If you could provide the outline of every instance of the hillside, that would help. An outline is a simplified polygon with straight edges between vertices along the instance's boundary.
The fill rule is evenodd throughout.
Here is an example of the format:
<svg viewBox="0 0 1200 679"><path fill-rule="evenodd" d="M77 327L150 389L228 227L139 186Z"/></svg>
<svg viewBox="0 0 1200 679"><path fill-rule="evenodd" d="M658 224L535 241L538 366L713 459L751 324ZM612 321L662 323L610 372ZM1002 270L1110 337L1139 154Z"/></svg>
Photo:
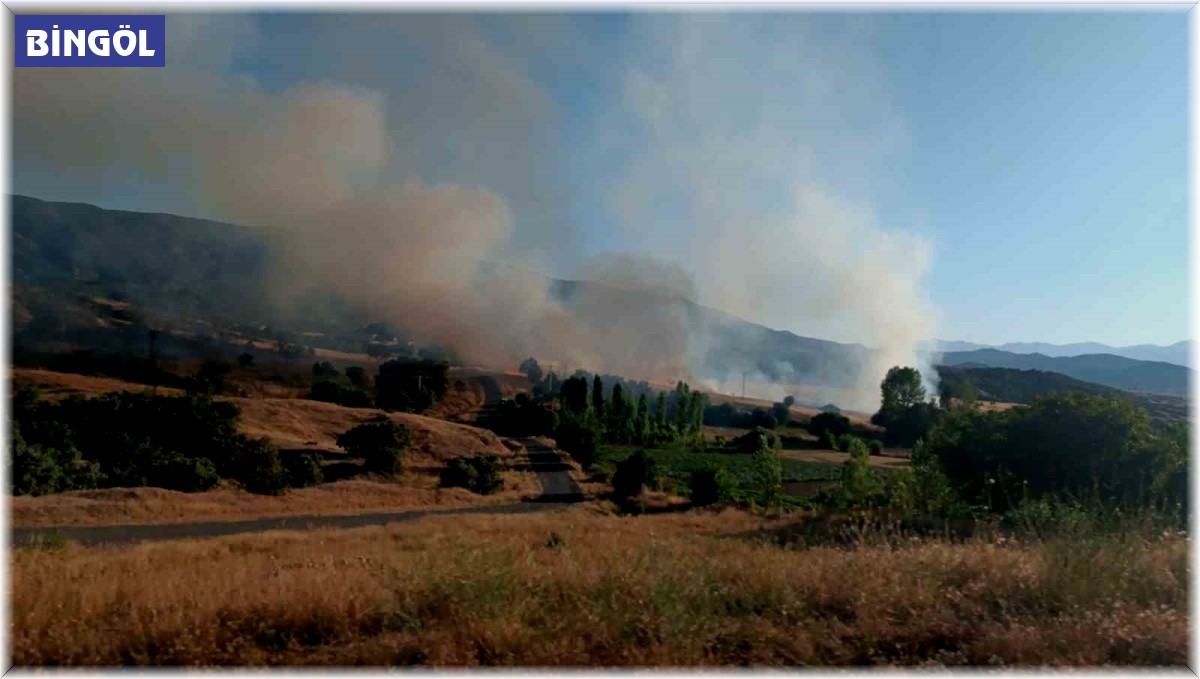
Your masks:
<svg viewBox="0 0 1200 679"><path fill-rule="evenodd" d="M1062 344L1056 344L1041 342L1015 342L991 346L970 342L949 340L933 340L922 343L922 349L929 351L958 352L992 349L1018 354L1040 354L1051 357L1069 357L1093 354L1109 354L1142 361L1159 361L1191 368L1190 352L1192 342L1185 340L1168 345L1143 344L1127 346L1113 346L1096 342L1085 342Z"/></svg>
<svg viewBox="0 0 1200 679"><path fill-rule="evenodd" d="M1115 388L1076 379L1062 374L1037 370L1023 370L1004 368L990 368L937 366L943 388L951 387L954 381L965 381L974 387L980 400L992 402L1026 404L1039 397L1069 391L1114 397L1129 398L1147 410L1152 417L1164 419L1182 419L1188 416L1187 400L1183 397L1165 395L1127 392Z"/></svg>
<svg viewBox="0 0 1200 679"><path fill-rule="evenodd" d="M108 210L86 204L49 202L12 195L14 348L19 351L60 351L78 347L115 352L145 353L148 326L171 328L158 339L161 354L200 356L232 338L287 338L328 350L359 352L385 328L378 319L356 316L333 295L302 301L302 316L288 316L272 305L266 287L273 249L270 230L170 215ZM635 312L647 318L680 318L688 336L687 359L697 378L733 382L748 374L753 381L846 388L871 350L866 347L806 337L756 324L682 298L669 298L582 281L550 280L550 291L593 328L619 321L611 315ZM1051 371L1120 389L1179 395L1186 394L1190 370L1169 363L1140 361L1108 354L1063 358L981 349L944 354L941 364ZM401 327L383 334L401 333Z"/></svg>
<svg viewBox="0 0 1200 679"><path fill-rule="evenodd" d="M1051 357L1040 354L1016 354L995 349L981 349L967 352L949 352L942 355L939 364L949 366L1006 368L1022 370L1038 370L1058 373L1081 380L1128 391L1136 391L1183 396L1188 394L1191 369L1169 363L1142 361L1109 354L1098 354L1068 357Z"/></svg>

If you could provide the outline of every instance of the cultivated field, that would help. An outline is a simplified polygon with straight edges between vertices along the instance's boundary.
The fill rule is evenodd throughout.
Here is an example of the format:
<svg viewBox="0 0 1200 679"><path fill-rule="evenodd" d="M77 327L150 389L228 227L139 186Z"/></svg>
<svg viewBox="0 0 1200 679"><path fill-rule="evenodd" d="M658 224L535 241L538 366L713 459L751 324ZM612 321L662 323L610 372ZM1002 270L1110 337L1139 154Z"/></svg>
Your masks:
<svg viewBox="0 0 1200 679"><path fill-rule="evenodd" d="M184 664L691 666L919 664L1005 666L1150 664L1182 666L1187 660L1188 541L1169 534L1023 544L1011 540L976 538L963 543L913 539L877 540L887 533L805 548L787 545L797 519L766 519L738 510L619 518L579 509L528 516L443 517L373 528L295 532L116 548L56 547L12 552L11 649L16 665Z"/></svg>

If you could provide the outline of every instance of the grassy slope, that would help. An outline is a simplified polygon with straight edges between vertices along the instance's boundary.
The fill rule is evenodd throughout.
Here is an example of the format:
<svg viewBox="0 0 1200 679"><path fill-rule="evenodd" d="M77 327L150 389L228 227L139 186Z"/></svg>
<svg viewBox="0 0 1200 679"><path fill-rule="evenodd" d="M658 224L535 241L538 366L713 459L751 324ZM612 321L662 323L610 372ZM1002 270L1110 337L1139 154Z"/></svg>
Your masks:
<svg viewBox="0 0 1200 679"><path fill-rule="evenodd" d="M1188 647L1186 540L1164 536L1051 543L902 541L898 547L866 542L846 547L784 548L762 538L787 523L732 511L617 518L576 511L519 517L432 518L409 524L351 530L279 533L113 549L71 546L55 551L25 549L11 552L11 653L17 665L221 664L642 665L1013 665L1184 664Z"/></svg>
<svg viewBox="0 0 1200 679"><path fill-rule="evenodd" d="M405 462L405 473L396 481L363 478L292 491L281 497L261 496L230 489L190 494L151 488L79 491L40 497L10 498L10 518L16 526L88 525L242 519L286 515L452 506L515 501L539 490L533 475L525 472L504 472L504 492L485 498L461 490L437 490L437 474L448 458L490 451L507 459L516 455L489 431L418 415L394 413L390 417L409 426L415 437ZM368 409L350 409L331 404L300 399L266 398L227 398L242 407L240 430L249 435L266 437L283 449L309 449L336 452L335 435L375 416L379 411ZM37 385L46 398L63 398L74 393L89 396L120 390L143 391L145 386L112 379L19 368L11 370L16 382ZM174 390L159 389L159 394L178 395Z"/></svg>

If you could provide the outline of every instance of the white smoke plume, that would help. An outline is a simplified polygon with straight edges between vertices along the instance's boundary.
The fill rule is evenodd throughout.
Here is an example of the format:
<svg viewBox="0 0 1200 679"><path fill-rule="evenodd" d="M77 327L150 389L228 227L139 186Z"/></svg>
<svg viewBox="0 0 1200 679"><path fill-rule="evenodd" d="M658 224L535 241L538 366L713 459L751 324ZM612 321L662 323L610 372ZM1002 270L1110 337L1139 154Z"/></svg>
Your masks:
<svg viewBox="0 0 1200 679"><path fill-rule="evenodd" d="M539 140L554 115L552 98L517 60L504 57L461 17L321 18L327 44L352 46L342 38L387 27L431 51L431 74L405 93L323 79L274 89L236 71L237 57L263 40L248 16L169 15L169 69L18 69L14 75L14 171L97 185L133 174L145 194L171 195L195 214L264 227L286 236L270 286L282 306L318 287L340 292L362 314L394 321L422 342L448 345L472 362L509 368L526 355L633 378L673 380L706 373L714 339L690 317L690 301L809 336L860 342L878 349L839 396L842 406L870 410L878 401L878 384L889 365L917 363L916 340L932 337L933 310L922 289L931 254L927 241L884 222L871 208L871 177L903 144L903 135L852 35L832 41L792 20L772 30L773 17L649 15L634 19L622 63L623 95L596 135L629 137L632 147L606 189L634 255L601 256L567 271L596 284L583 287L566 308L536 272L563 269L560 245L575 242L555 196L570 197ZM487 267L498 262L519 264L497 275Z"/></svg>

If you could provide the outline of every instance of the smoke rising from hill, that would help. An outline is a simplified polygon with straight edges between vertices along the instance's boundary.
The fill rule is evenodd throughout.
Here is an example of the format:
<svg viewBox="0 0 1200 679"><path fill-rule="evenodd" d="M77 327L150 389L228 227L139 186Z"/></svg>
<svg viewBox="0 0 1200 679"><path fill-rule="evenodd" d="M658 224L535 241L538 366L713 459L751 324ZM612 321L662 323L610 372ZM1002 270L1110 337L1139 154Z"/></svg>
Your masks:
<svg viewBox="0 0 1200 679"><path fill-rule="evenodd" d="M479 82L479 94L442 79L404 95L364 86L320 80L273 90L234 69L240 47L262 41L248 17L168 16L171 55L166 69L18 69L14 74L14 169L100 185L116 177L139 176L146 192L169 191L211 217L263 226L286 235L268 285L281 306L297 305L314 290L333 289L365 316L395 321L422 342L445 344L473 362L511 366L527 355L610 373L669 380L719 373L712 328L695 324L683 300L693 300L777 327L868 344L878 349L837 396L843 406L870 409L878 400L878 383L889 365L916 363L915 340L933 336L933 312L921 288L931 260L928 243L906 232L882 228L869 207L871 173L903 138L870 81L869 62L853 52L853 35L832 41L809 31L771 30L769 17L648 17L636 20L622 73L622 95L597 135L630 134L633 146L606 189L627 241L643 255L609 255L579 264L577 277L596 282L564 304L533 271L551 270L552 254L525 247L549 227L517 219L531 201L545 208L547 187L562 186L549 167L513 160L528 176L515 182L500 161L541 154L531 145L552 118L553 98L514 61L501 59L466 19L390 17L384 23L424 22L420 31L436 48L433 71ZM517 140L480 162L497 164L485 181L442 181L454 168L429 169L426 129L436 129L447 148L470 158L470 141L482 149ZM845 123L847 111L885 109L856 127ZM437 128L438 112L464 121L456 131ZM786 92L768 96L762 82L786 83ZM774 37L763 50L754 48L763 29Z"/></svg>

